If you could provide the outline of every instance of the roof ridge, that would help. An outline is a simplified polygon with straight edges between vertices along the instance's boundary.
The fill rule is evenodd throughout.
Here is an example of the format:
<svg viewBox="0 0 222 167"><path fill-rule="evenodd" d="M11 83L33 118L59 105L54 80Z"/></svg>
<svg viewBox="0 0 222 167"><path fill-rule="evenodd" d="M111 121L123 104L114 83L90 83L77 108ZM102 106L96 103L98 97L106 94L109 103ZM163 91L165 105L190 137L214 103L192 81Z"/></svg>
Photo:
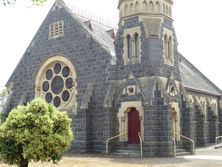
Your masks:
<svg viewBox="0 0 222 167"><path fill-rule="evenodd" d="M73 14L78 15L76 16L82 17L89 20L90 21L96 22L97 23L103 26L107 26L106 27L111 29L115 29L117 28L110 26L112 25L106 25L106 24L93 19L86 16L82 15L78 13L74 13L73 11Z"/></svg>
<svg viewBox="0 0 222 167"><path fill-rule="evenodd" d="M56 0L57 1L61 1L64 3L62 4L66 6L66 8L67 8L74 14L79 15L77 16L83 17L90 20L102 25L105 26L115 29L117 29L117 24L113 21L115 20L109 20L109 19L104 17L91 12L92 11L87 11L87 10L76 5L70 4L65 3L63 0Z"/></svg>

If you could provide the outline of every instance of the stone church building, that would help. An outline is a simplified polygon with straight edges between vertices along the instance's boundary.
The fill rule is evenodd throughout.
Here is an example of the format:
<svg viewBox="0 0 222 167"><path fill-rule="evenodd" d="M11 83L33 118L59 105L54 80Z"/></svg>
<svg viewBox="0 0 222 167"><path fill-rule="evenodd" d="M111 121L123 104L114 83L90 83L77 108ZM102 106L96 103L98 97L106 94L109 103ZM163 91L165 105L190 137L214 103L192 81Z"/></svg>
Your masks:
<svg viewBox="0 0 222 167"><path fill-rule="evenodd" d="M195 144L195 147L202 146L215 142L215 137L222 135L222 92L179 52L177 48L178 42L173 24L172 11L173 0L119 0L118 6L119 12L119 23L117 32L112 28L74 13L68 8L62 0L56 0L54 4L25 52L6 85L11 90L4 112L4 119L13 108L20 104L24 104L36 97L41 97L62 111L66 111L72 119L72 126L75 136L70 151L76 153L94 152L105 153L107 144L109 153L127 154L142 152L144 156L150 157L155 156L174 156L174 145L194 154L192 140Z"/></svg>

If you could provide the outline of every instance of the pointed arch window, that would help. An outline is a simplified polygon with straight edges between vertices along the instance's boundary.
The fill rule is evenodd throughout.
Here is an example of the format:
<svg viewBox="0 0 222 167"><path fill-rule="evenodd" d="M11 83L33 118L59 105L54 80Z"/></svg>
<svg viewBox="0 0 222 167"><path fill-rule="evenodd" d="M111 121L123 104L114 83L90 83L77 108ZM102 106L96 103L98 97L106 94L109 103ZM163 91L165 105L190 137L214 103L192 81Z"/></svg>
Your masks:
<svg viewBox="0 0 222 167"><path fill-rule="evenodd" d="M127 15L128 13L128 5L126 4L124 8L124 14Z"/></svg>
<svg viewBox="0 0 222 167"><path fill-rule="evenodd" d="M148 6L146 1L143 1L143 10L146 11L147 11Z"/></svg>
<svg viewBox="0 0 222 167"><path fill-rule="evenodd" d="M135 44L135 58L138 58L139 56L139 37L138 33L136 33L134 34Z"/></svg>
<svg viewBox="0 0 222 167"><path fill-rule="evenodd" d="M169 54L168 50L169 46L168 48L168 38L167 34L165 34L164 39L164 51L165 59L168 60L168 52Z"/></svg>
<svg viewBox="0 0 222 167"><path fill-rule="evenodd" d="M136 12L139 11L139 2L137 1L135 5L135 10Z"/></svg>
<svg viewBox="0 0 222 167"><path fill-rule="evenodd" d="M166 12L166 8L164 2L163 4L163 11L164 15Z"/></svg>
<svg viewBox="0 0 222 167"><path fill-rule="evenodd" d="M173 61L172 54L173 56L172 52L173 46L172 42L172 38L170 35L168 42L168 58L170 63L174 62Z"/></svg>
<svg viewBox="0 0 222 167"><path fill-rule="evenodd" d="M149 4L149 12L154 12L154 5L152 1L150 1Z"/></svg>
<svg viewBox="0 0 222 167"><path fill-rule="evenodd" d="M134 28L125 29L124 32L124 38L123 55L123 61L125 65L132 64L136 64L140 63L140 57L141 59L140 52L141 44L140 40L141 30L140 32L140 27L132 27Z"/></svg>
<svg viewBox="0 0 222 167"><path fill-rule="evenodd" d="M159 1L157 1L155 6L155 10L156 12L160 12L160 5Z"/></svg>
<svg viewBox="0 0 222 167"><path fill-rule="evenodd" d="M126 36L127 46L127 55L129 59L132 57L131 54L131 36L129 34Z"/></svg>
<svg viewBox="0 0 222 167"><path fill-rule="evenodd" d="M128 14L132 14L134 11L133 12L134 8L133 10L134 7L132 2L130 5L130 13Z"/></svg>

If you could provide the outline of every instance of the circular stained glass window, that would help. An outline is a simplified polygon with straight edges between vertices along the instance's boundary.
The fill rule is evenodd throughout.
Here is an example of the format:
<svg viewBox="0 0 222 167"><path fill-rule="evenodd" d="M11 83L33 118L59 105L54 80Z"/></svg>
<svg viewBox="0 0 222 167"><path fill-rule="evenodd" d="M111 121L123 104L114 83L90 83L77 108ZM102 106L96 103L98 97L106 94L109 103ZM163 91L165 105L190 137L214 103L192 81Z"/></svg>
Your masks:
<svg viewBox="0 0 222 167"><path fill-rule="evenodd" d="M57 63L59 62L47 66L47 69L43 70L45 71L43 78L41 82L41 86L42 90L41 91L45 99L48 103L52 103L55 107L63 107L67 104L68 104L71 98L73 93L75 93L73 87L75 87L74 78L72 75L73 74L73 70L66 64L61 62L62 63Z"/></svg>
<svg viewBox="0 0 222 167"><path fill-rule="evenodd" d="M56 76L52 79L51 86L52 92L55 94L57 94L61 93L62 89L63 91L64 86L64 82L62 77L60 76Z"/></svg>
<svg viewBox="0 0 222 167"><path fill-rule="evenodd" d="M42 86L43 91L46 92L49 90L49 83L46 81L45 81Z"/></svg>
<svg viewBox="0 0 222 167"><path fill-rule="evenodd" d="M53 76L53 71L50 69L48 69L46 73L46 78L47 80L51 80Z"/></svg>
<svg viewBox="0 0 222 167"><path fill-rule="evenodd" d="M45 96L46 101L49 103L53 102L52 101L53 96L52 93L48 92Z"/></svg>
<svg viewBox="0 0 222 167"><path fill-rule="evenodd" d="M63 78L64 77L68 77L70 75L70 71L69 67L65 66L62 71Z"/></svg>
<svg viewBox="0 0 222 167"><path fill-rule="evenodd" d="M63 90L62 97L63 101L67 102L69 100L70 96L69 91L65 90L64 92Z"/></svg>
<svg viewBox="0 0 222 167"><path fill-rule="evenodd" d="M53 103L55 107L59 107L61 103L61 100L59 96L57 96L53 99Z"/></svg>
<svg viewBox="0 0 222 167"><path fill-rule="evenodd" d="M55 64L54 68L54 72L57 74L59 74L61 70L61 64L57 63L58 64Z"/></svg>
<svg viewBox="0 0 222 167"><path fill-rule="evenodd" d="M66 82L65 85L66 83L66 88L69 89L70 89L74 86L73 83L73 79L72 78L68 78L67 80L66 78Z"/></svg>

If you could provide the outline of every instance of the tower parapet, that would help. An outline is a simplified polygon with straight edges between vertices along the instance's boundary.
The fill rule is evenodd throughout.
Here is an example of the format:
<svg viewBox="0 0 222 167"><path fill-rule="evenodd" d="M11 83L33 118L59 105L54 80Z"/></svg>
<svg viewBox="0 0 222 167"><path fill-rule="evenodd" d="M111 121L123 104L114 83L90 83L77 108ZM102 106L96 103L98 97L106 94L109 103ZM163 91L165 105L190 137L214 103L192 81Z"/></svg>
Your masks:
<svg viewBox="0 0 222 167"><path fill-rule="evenodd" d="M140 14L147 15L154 15L158 16L159 15L163 15L167 17L172 18L172 10L173 0L120 0L118 6L120 12L119 17L120 15L120 19L131 16Z"/></svg>

